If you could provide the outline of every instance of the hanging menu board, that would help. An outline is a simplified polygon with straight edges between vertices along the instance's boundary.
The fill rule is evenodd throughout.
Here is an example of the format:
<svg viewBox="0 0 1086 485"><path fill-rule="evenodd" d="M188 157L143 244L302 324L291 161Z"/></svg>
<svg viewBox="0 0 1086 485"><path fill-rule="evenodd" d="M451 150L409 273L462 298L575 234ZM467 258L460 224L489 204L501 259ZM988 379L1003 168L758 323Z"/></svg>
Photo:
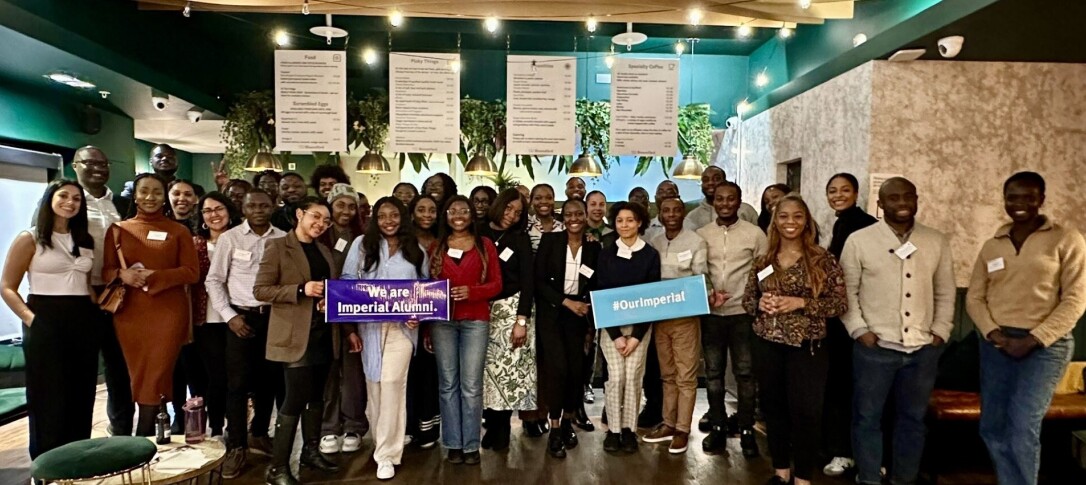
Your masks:
<svg viewBox="0 0 1086 485"><path fill-rule="evenodd" d="M612 69L610 153L616 155L651 156L671 157L677 154L677 132L679 64L678 60L617 58Z"/></svg>
<svg viewBox="0 0 1086 485"><path fill-rule="evenodd" d="M459 153L460 91L459 54L431 53L389 53L390 124L389 149L396 152L419 153Z"/></svg>
<svg viewBox="0 0 1086 485"><path fill-rule="evenodd" d="M275 112L276 150L310 152L314 151L337 152L347 151L346 117L346 94L345 53L338 51L275 50Z"/></svg>
<svg viewBox="0 0 1086 485"><path fill-rule="evenodd" d="M572 57L509 55L507 59L507 141L509 153L521 155L540 155L573 154L575 149L574 137L575 133L576 59Z"/></svg>

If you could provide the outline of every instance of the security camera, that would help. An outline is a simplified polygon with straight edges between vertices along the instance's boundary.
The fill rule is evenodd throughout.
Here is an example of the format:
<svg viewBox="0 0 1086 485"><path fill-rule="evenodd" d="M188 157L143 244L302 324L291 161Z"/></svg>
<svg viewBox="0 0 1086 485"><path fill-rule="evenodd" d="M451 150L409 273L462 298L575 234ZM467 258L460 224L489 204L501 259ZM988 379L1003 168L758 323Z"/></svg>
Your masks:
<svg viewBox="0 0 1086 485"><path fill-rule="evenodd" d="M158 111L164 111L167 107L169 103L169 99L168 96L152 96L152 104L154 108Z"/></svg>
<svg viewBox="0 0 1086 485"><path fill-rule="evenodd" d="M938 49L941 56L945 58L955 58L960 52L964 42L964 36L951 36L949 37L945 37L938 40Z"/></svg>
<svg viewBox="0 0 1086 485"><path fill-rule="evenodd" d="M191 123L195 123L199 122L202 118L203 110L196 107L193 107L188 110L186 114L188 119Z"/></svg>
<svg viewBox="0 0 1086 485"><path fill-rule="evenodd" d="M726 128L730 129L735 128L739 126L739 119L740 118L732 116L734 117L729 117L726 121L725 126L726 124Z"/></svg>

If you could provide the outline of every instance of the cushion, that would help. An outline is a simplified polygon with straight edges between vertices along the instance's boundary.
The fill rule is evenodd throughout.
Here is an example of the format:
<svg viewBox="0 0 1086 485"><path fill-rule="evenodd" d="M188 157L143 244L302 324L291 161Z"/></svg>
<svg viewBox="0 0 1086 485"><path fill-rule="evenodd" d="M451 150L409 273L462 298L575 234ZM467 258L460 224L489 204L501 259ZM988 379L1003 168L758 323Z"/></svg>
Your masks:
<svg viewBox="0 0 1086 485"><path fill-rule="evenodd" d="M146 464L156 455L158 449L153 442L143 437L117 436L105 438L89 439L69 443L40 455L32 462L31 475L34 479L48 481L81 479L111 475Z"/></svg>
<svg viewBox="0 0 1086 485"><path fill-rule="evenodd" d="M8 389L0 389L0 416L6 416L12 413L19 413L26 409L26 392L25 388L10 388Z"/></svg>
<svg viewBox="0 0 1086 485"><path fill-rule="evenodd" d="M937 420L968 421L978 421L980 417L980 397L979 393L944 390L937 389L933 392L929 402L929 414ZM1086 419L1086 395L1080 394L1061 394L1054 396L1044 419Z"/></svg>
<svg viewBox="0 0 1086 485"><path fill-rule="evenodd" d="M22 346L10 345L0 345L0 371L20 371L25 369L25 358Z"/></svg>

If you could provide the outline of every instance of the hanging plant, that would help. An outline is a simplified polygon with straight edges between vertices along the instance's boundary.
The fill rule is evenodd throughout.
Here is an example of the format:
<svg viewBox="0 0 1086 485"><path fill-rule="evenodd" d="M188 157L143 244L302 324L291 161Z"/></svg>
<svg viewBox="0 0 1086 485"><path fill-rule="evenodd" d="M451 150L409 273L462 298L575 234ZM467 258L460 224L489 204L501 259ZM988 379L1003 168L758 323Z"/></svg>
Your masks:
<svg viewBox="0 0 1086 485"><path fill-rule="evenodd" d="M224 157L227 172L231 178L241 177L244 172L244 166L260 149L271 150L276 146L274 119L275 109L273 91L254 91L240 94L228 110L219 136L225 145Z"/></svg>
<svg viewBox="0 0 1086 485"><path fill-rule="evenodd" d="M481 154L493 159L499 149L503 149L505 144L505 124L506 110L504 101L487 102L487 101L466 98L461 100L460 115L460 126L464 155L471 156Z"/></svg>
<svg viewBox="0 0 1086 485"><path fill-rule="evenodd" d="M485 177L495 184L496 190L500 193L511 188L516 188L520 183L518 179L514 178L504 171L499 171L499 173L493 176Z"/></svg>
<svg viewBox="0 0 1086 485"><path fill-rule="evenodd" d="M610 169L612 162L619 163L619 157L609 155L610 135L610 123L611 117L609 101L591 101L587 99L577 99L576 104L576 126L580 136L581 151L597 158L605 172ZM575 157L564 157L559 157L559 172L568 171L569 166ZM555 160L552 160L552 170L555 165Z"/></svg>
<svg viewBox="0 0 1086 485"><path fill-rule="evenodd" d="M704 103L686 105L680 108L678 119L678 147L683 156L692 155L696 156L703 165L708 165L714 146L712 135L713 128L710 121L711 109L709 104Z"/></svg>
<svg viewBox="0 0 1086 485"><path fill-rule="evenodd" d="M386 93L372 94L355 103L348 104L357 107L358 113L352 124L352 131L357 134L354 138L354 149L364 145L369 152L381 153L385 149L390 126L389 109L389 99Z"/></svg>

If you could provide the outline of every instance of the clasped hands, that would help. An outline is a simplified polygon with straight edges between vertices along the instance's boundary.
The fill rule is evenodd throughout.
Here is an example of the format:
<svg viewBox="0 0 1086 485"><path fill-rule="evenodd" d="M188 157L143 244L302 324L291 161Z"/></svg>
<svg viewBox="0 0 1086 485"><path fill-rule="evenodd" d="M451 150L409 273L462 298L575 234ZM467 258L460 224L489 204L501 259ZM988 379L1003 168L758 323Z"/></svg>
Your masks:
<svg viewBox="0 0 1086 485"><path fill-rule="evenodd" d="M147 279L156 271L143 268L128 268L119 270L119 274L122 281L126 285L139 288L143 288L147 286Z"/></svg>
<svg viewBox="0 0 1086 485"><path fill-rule="evenodd" d="M788 296L781 296L770 293L764 293L759 301L759 310L773 316L793 312L805 308L807 302L804 298Z"/></svg>

